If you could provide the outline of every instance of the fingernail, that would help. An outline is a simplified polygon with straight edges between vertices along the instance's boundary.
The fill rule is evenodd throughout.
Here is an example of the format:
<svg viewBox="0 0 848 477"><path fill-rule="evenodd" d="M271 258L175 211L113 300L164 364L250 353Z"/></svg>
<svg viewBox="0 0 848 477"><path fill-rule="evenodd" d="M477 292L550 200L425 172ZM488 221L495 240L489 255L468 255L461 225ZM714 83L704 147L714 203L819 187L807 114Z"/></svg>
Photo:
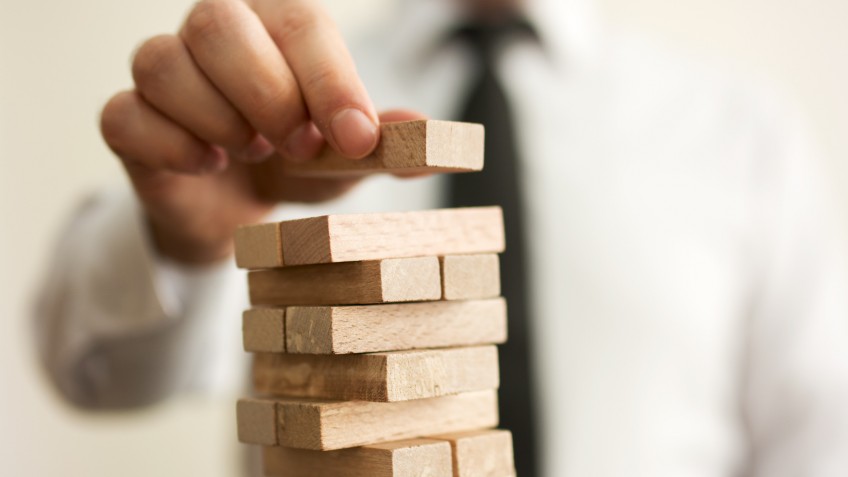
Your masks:
<svg viewBox="0 0 848 477"><path fill-rule="evenodd" d="M256 135L249 145L243 150L240 156L244 161L253 163L260 162L268 158L275 150L273 145L265 138L259 134Z"/></svg>
<svg viewBox="0 0 848 477"><path fill-rule="evenodd" d="M226 152L221 148L216 146L212 146L205 155L201 167L201 173L215 173L223 171L228 166L228 158Z"/></svg>
<svg viewBox="0 0 848 477"><path fill-rule="evenodd" d="M361 158L370 152L376 145L378 138L378 127L368 116L358 109L350 108L341 111L334 116L330 124L330 129L335 143L344 155L354 158Z"/></svg>
<svg viewBox="0 0 848 477"><path fill-rule="evenodd" d="M295 162L303 162L314 158L320 151L324 144L324 139L317 127L310 121L300 126L294 130L286 141L285 148L288 154L287 158Z"/></svg>

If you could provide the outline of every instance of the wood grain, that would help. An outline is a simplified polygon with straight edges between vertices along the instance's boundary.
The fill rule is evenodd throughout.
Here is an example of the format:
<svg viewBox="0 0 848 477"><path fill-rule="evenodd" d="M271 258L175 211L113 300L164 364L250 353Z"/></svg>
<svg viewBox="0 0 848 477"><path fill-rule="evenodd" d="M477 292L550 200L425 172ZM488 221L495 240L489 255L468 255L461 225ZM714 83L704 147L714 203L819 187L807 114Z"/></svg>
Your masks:
<svg viewBox="0 0 848 477"><path fill-rule="evenodd" d="M250 352L285 352L286 345L285 340L285 308L254 308L244 311L242 321L242 333L244 350Z"/></svg>
<svg viewBox="0 0 848 477"><path fill-rule="evenodd" d="M505 246L502 213L500 207L477 207L408 212L329 215L240 228L237 233L236 250L239 267L252 269L273 268L285 265L302 265L412 257L503 252Z"/></svg>
<svg viewBox="0 0 848 477"><path fill-rule="evenodd" d="M453 477L514 477L516 473L514 466L512 434L507 430L489 429L432 436L431 439L443 439L449 442L452 448L453 470Z"/></svg>
<svg viewBox="0 0 848 477"><path fill-rule="evenodd" d="M480 390L497 389L499 382L497 347L489 346L342 355L319 355L264 353L256 355L253 367L254 388L260 394L287 397L304 397L340 400L357 400L381 402L392 402L435 397Z"/></svg>
<svg viewBox="0 0 848 477"><path fill-rule="evenodd" d="M283 259L280 223L267 223L240 227L234 233L236 265L240 268L253 269L280 267L284 265Z"/></svg>
<svg viewBox="0 0 848 477"><path fill-rule="evenodd" d="M500 293L500 273L499 260L497 254L477 254L473 255L453 255L440 257L442 280L443 300L459 300L497 297Z"/></svg>
<svg viewBox="0 0 848 477"><path fill-rule="evenodd" d="M381 140L372 155L359 160L344 158L328 147L314 160L299 163L285 162L283 168L285 174L293 176L332 177L354 176L376 173L468 172L482 170L484 159L484 127L478 124L433 120L415 120L411 121L382 123L381 128Z"/></svg>
<svg viewBox="0 0 848 477"><path fill-rule="evenodd" d="M286 312L286 352L291 353L322 354L339 354L358 353L503 343L506 339L506 303L501 297L495 299L358 306L308 307L289 307ZM258 348L247 351L264 351Z"/></svg>
<svg viewBox="0 0 848 477"><path fill-rule="evenodd" d="M286 447L316 450L333 450L404 439L433 434L442 434L467 430L494 427L498 423L497 393L494 389L434 398L386 403L359 401L327 401L289 398L249 400L253 405L245 406L242 400L237 408L239 436L240 442L268 445L269 427L276 423L277 444ZM272 408L275 415L271 422L257 419L257 415L266 414Z"/></svg>
<svg viewBox="0 0 848 477"><path fill-rule="evenodd" d="M253 305L329 305L366 304L436 300L441 297L441 284L439 264L437 257L420 257L302 266L250 272L248 276L250 298Z"/></svg>
<svg viewBox="0 0 848 477"><path fill-rule="evenodd" d="M451 444L443 440L413 439L332 451L320 451L297 449L282 447L263 447L263 464L265 475L272 476L299 477L453 477Z"/></svg>

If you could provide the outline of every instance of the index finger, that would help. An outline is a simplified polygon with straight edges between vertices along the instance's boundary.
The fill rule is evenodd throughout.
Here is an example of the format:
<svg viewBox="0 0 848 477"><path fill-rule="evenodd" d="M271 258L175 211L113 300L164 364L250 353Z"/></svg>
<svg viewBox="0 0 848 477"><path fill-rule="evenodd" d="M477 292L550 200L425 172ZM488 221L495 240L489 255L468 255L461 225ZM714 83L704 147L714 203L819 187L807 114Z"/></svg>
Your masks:
<svg viewBox="0 0 848 477"><path fill-rule="evenodd" d="M379 140L379 119L342 38L334 23L324 11L312 1L302 0L255 0L252 5L294 74L303 95L312 120L332 147L345 157L360 158L372 152Z"/></svg>

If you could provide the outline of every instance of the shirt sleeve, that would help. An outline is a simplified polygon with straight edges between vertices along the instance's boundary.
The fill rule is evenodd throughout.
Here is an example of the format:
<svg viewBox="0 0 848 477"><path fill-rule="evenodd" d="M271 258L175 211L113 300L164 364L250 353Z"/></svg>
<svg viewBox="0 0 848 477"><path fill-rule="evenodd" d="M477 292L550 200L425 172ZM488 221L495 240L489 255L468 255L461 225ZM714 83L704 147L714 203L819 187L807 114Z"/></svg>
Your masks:
<svg viewBox="0 0 848 477"><path fill-rule="evenodd" d="M752 444L752 476L775 477L793 476L824 477L848 476L848 321L848 268L844 230L826 179L799 128L775 128L772 135L765 138L763 159L768 161L769 171L761 185L765 193L759 208L763 221L761 285L755 296L749 334L745 408Z"/></svg>
<svg viewBox="0 0 848 477"><path fill-rule="evenodd" d="M129 190L124 189L98 194L80 207L62 233L52 258L35 309L34 323L37 348L44 368L60 393L76 406L92 409L129 408L153 403L176 392L198 389L232 387L243 373L237 350L240 331L240 310L244 305L246 293L243 275L229 261L200 269L185 269L157 258L151 246L142 212Z"/></svg>

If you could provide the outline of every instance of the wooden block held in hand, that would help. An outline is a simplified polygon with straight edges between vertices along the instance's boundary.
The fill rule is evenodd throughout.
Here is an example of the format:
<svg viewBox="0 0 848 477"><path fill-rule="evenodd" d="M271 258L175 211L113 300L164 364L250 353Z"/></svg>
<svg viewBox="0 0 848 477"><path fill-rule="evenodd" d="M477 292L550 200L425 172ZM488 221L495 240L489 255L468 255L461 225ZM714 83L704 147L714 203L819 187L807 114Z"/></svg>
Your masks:
<svg viewBox="0 0 848 477"><path fill-rule="evenodd" d="M351 262L314 265L255 271L250 272L248 276L251 302L255 305L328 305L361 304L438 300L441 295L439 262L435 256L414 258L389 259L359 262Z"/></svg>
<svg viewBox="0 0 848 477"><path fill-rule="evenodd" d="M329 401L287 398L278 398L276 402L277 444L286 447L316 450L334 450L434 434L441 434L496 426L498 421L497 393L494 389L434 398L386 403L359 401ZM240 441L248 443L267 444L266 432L247 433L241 432ZM255 414L244 415L244 406L239 405L239 429L248 427L246 420L255 421Z"/></svg>
<svg viewBox="0 0 848 477"><path fill-rule="evenodd" d="M454 477L514 477L516 472L514 466L512 435L508 430L491 429L487 430L472 431L432 436L433 439L444 439L452 445Z"/></svg>
<svg viewBox="0 0 848 477"><path fill-rule="evenodd" d="M451 444L442 440L414 439L332 451L321 451L297 449L282 447L263 447L263 464L265 475L272 476L299 477L453 477Z"/></svg>
<svg viewBox="0 0 848 477"><path fill-rule="evenodd" d="M280 267L284 265L282 248L281 229L279 223L267 223L240 227L234 233L236 263L239 268L254 269Z"/></svg>
<svg viewBox="0 0 848 477"><path fill-rule="evenodd" d="M275 352L280 353L285 352L285 308L253 308L244 312L242 320L243 342L244 350L250 352Z"/></svg>
<svg viewBox="0 0 848 477"><path fill-rule="evenodd" d="M253 376L255 390L260 394L293 397L390 402L436 397L471 391L497 389L499 381L497 348L493 345L476 347L339 355L276 354L262 353L254 357Z"/></svg>
<svg viewBox="0 0 848 477"><path fill-rule="evenodd" d="M501 298L478 300L356 306L310 307L289 307L286 311L286 349L287 353L330 354L364 353L386 351L502 343L506 341L506 301Z"/></svg>
<svg viewBox="0 0 848 477"><path fill-rule="evenodd" d="M368 157L358 160L352 160L341 156L327 146L321 155L313 160L299 163L285 162L283 168L285 174L295 176L331 177L364 175L374 173L470 172L482 170L484 159L484 127L479 124L434 120L415 120L399 122L389 122L381 124L381 139L374 152Z"/></svg>
<svg viewBox="0 0 848 477"><path fill-rule="evenodd" d="M503 252L505 243L502 212L499 207L475 207L408 212L330 215L240 228L237 233L236 249L240 267L252 269L271 268L283 266L374 260L395 258ZM279 234L273 235L274 228L278 227Z"/></svg>
<svg viewBox="0 0 848 477"><path fill-rule="evenodd" d="M448 300L457 300L490 298L500 296L500 275L499 260L497 254L476 254L474 255L452 255L441 257L440 261L442 277L443 299Z"/></svg>

